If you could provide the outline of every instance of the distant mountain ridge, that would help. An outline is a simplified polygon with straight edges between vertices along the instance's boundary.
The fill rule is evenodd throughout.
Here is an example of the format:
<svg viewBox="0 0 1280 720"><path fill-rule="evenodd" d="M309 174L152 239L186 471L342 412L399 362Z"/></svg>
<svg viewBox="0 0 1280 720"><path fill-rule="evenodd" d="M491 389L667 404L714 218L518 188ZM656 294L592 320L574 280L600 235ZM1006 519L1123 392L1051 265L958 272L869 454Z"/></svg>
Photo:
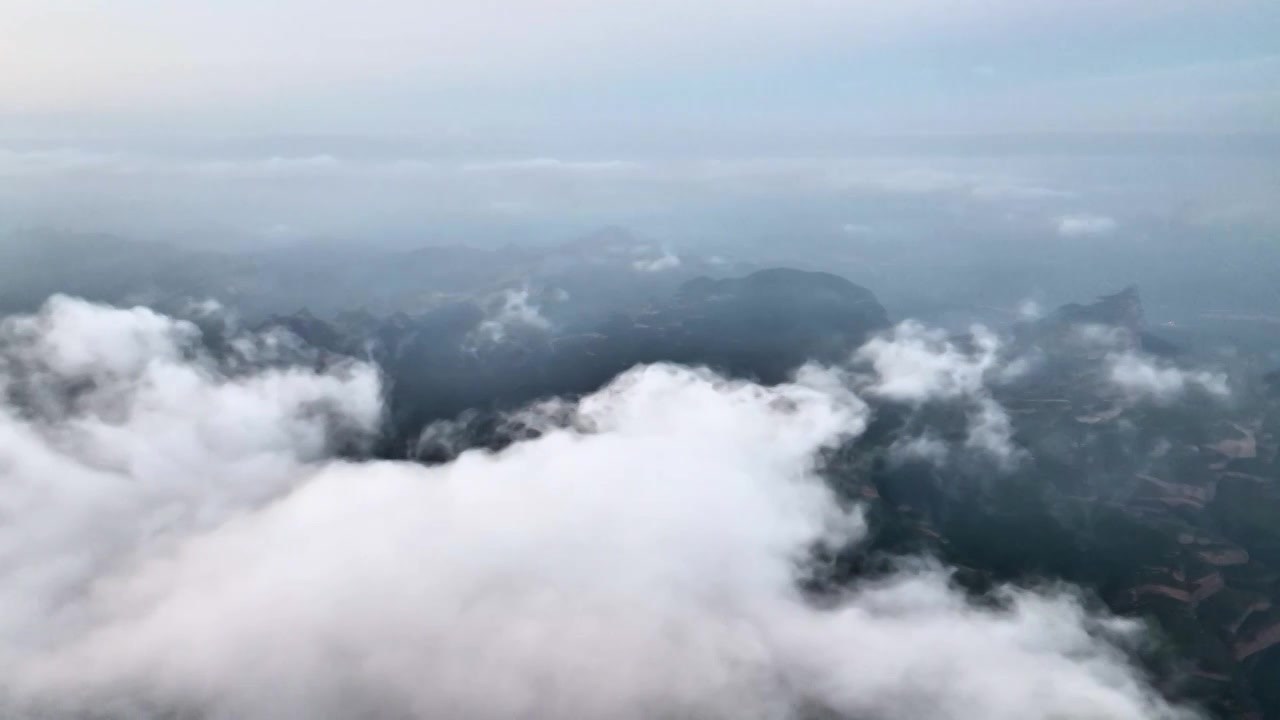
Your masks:
<svg viewBox="0 0 1280 720"><path fill-rule="evenodd" d="M476 300L459 300L418 315L397 314L370 322L368 314L345 314L345 318L364 318L353 324L321 320L308 312L270 318L263 327L280 327L329 352L360 356L370 351L394 384L392 408L403 434L431 422L473 409L513 407L544 396L581 394L592 391L635 364L666 361L713 367L725 373L769 383L780 382L805 361L839 362L876 332L888 328L888 314L870 291L835 275L779 268L756 272L741 278L694 278L669 295L628 312L615 312L598 321L539 327L514 326L498 343L484 340L485 323L496 322Z"/></svg>
<svg viewBox="0 0 1280 720"><path fill-rule="evenodd" d="M141 303L175 312L192 300L214 299L254 320L302 307L322 318L359 307L380 315L402 312L417 314L469 297L527 283L564 289L588 306L612 311L671 294L681 283L700 275L718 276L748 272L755 267L722 259L675 253L620 228L606 228L559 245L513 246L494 250L458 244L424 244L414 248L382 247L373 242L315 240L259 249L222 252L170 243L48 230L33 230L0 236L0 312L33 312L50 294L64 293L113 304Z"/></svg>

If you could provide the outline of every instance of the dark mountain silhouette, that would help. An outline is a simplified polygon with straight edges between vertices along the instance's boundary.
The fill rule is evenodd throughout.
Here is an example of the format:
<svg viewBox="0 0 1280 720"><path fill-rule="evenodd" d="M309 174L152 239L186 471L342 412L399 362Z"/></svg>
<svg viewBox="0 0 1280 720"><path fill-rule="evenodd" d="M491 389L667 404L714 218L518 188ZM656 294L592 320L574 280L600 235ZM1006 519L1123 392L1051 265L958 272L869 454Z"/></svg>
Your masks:
<svg viewBox="0 0 1280 720"><path fill-rule="evenodd" d="M484 337L485 309L476 301L455 302L415 316L397 314L371 323L345 324L339 320L321 321L308 312L272 318L264 325L289 329L310 344L334 353L363 357L368 353L381 364L395 390L390 395L395 428L393 447L401 446L424 425L468 411L491 411L514 407L541 397L585 394L596 389L635 364L666 361L709 366L727 374L772 383L783 381L804 361L839 361L888 323L887 314L870 291L831 274L780 269L757 272L744 278L718 280L702 277L687 282L671 296L629 313L615 312L597 323L545 328L514 326L496 343Z"/></svg>

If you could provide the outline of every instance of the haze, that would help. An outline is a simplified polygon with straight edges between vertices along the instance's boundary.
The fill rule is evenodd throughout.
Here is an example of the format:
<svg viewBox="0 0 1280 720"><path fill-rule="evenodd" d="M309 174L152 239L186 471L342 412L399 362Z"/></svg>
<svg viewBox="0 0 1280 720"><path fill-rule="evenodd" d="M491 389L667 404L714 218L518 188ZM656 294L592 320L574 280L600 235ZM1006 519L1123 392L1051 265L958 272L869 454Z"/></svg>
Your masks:
<svg viewBox="0 0 1280 720"><path fill-rule="evenodd" d="M0 0L0 716L22 720L669 720L1062 720L1280 720L1280 20L1274 0L525 0L321 2L297 0Z"/></svg>
<svg viewBox="0 0 1280 720"><path fill-rule="evenodd" d="M218 242L325 236L369 242L560 239L611 222L679 241L711 236L719 240L884 224L855 205L867 185L901 191L974 185L987 200L1073 194L1052 208L1063 213L1093 210L1088 192L1113 193L1138 181L1159 180L1144 198L1123 198L1131 212L1170 212L1195 202L1197 216L1261 213L1257 184L1274 184L1275 133L1280 131L1280 9L1268 2L1065 2L867 2L583 2L572 0L454 3L387 0L355 6L293 1L156 4L142 1L9 0L0 11L0 203L5 224L118 230ZM1208 177L1146 165L1120 169L1070 162L1100 154L1212 157ZM928 175L960 165L960 178ZM1029 162L1007 167L1010 153Z"/></svg>

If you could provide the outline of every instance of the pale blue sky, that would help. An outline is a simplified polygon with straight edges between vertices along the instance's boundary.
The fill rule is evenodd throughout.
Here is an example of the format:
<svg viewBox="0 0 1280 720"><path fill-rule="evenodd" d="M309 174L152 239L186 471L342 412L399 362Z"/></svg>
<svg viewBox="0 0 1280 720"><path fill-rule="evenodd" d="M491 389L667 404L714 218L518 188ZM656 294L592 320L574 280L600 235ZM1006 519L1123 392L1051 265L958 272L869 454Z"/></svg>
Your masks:
<svg viewBox="0 0 1280 720"><path fill-rule="evenodd" d="M1119 238L1156 219L1280 228L1280 3L1275 0L405 0L0 0L0 229L40 225L227 244L332 236L384 242L553 240L616 223L668 240L766 238L791 231L844 237L842 228L870 226L888 238L928 214L957 212L994 233L1009 224L1053 238L1062 216L1114 215ZM1117 169L1099 158L1136 154L1146 158Z"/></svg>
<svg viewBox="0 0 1280 720"><path fill-rule="evenodd" d="M586 152L656 146L683 136L766 146L784 134L972 133L1114 131L1270 132L1280 130L1280 4L1270 0L702 0L524 0L321 2L298 0L7 0L0 4L0 133L7 137L288 135L319 133L457 138L459 143L572 146L581 137Z"/></svg>

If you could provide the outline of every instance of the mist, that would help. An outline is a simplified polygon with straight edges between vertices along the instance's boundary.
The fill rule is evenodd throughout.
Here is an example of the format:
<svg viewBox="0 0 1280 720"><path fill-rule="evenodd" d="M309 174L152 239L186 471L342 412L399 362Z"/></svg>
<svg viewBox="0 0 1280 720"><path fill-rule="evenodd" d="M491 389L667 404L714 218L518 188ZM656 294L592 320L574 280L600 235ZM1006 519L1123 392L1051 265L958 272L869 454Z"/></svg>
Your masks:
<svg viewBox="0 0 1280 720"><path fill-rule="evenodd" d="M1254 260L1274 261L1275 206L1280 15L1268 4L1014 2L782 3L765 0L744 6L502 2L469 8L388 0L360 13L284 0L266 9L239 2L225 8L154 8L130 1L103 7L22 0L0 15L6 69L0 81L0 230L47 228L241 252L302 244L368 249L461 244L485 248L557 245L615 225L674 251L836 270L879 291L913 317L958 302L1006 307L1030 296L1054 305L1136 283L1148 289L1148 306L1186 314L1175 290L1209 273L1198 286L1223 294L1215 311L1269 314L1277 299ZM1104 247L1111 257L1102 267L1090 260Z"/></svg>
<svg viewBox="0 0 1280 720"><path fill-rule="evenodd" d="M1106 153L881 156L865 154L846 158L649 158L623 155L580 160L539 157L480 162L344 154L341 142L315 142L314 153L213 159L84 154L74 149L27 151L0 158L0 206L4 211L3 246L43 243L49 231L94 236L103 234L262 264L262 254L343 252L359 263L376 263L387 254L427 247L546 249L591 236L604 226L621 227L676 259L685 255L834 271L872 288L902 314L961 327L969 320L1005 321L1028 299L1052 306L1138 284L1154 321L1204 323L1203 312L1272 316L1278 300L1270 268L1280 261L1272 238L1280 224L1269 198L1278 181L1275 149L1266 143L1253 150L1173 150L1118 156ZM233 303L226 285L196 291ZM662 271L673 263L659 252L643 266ZM92 294L89 287L54 284L47 289ZM368 303L368 296L350 295L351 305ZM30 301L12 309L34 309Z"/></svg>

